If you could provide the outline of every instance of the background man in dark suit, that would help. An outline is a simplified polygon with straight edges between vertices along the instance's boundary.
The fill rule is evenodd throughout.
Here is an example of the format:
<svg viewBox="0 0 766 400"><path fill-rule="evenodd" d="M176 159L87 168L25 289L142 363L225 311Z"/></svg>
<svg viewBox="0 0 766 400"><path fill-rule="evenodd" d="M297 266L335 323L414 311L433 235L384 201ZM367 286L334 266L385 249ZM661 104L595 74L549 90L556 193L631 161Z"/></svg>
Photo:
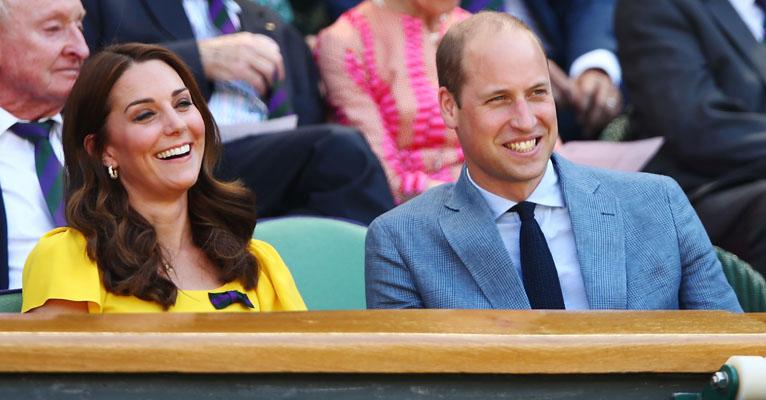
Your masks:
<svg viewBox="0 0 766 400"><path fill-rule="evenodd" d="M222 6L239 32L225 34L212 24L208 10L208 0L85 0L84 35L93 53L107 44L133 41L162 44L177 53L191 67L210 102L211 110L219 123L257 122L261 116L241 110L243 102L266 102L267 95L277 81L282 81L300 126L297 130L249 137L231 142L225 142L221 174L226 178L239 178L255 192L260 216L276 216L291 213L308 213L347 218L368 223L376 216L394 205L380 163L356 130L334 125L310 125L324 120L324 105L319 95L317 70L310 53L300 34L270 11L249 1L223 0ZM255 90L255 95L245 99L226 82L241 82Z"/></svg>
<svg viewBox="0 0 766 400"><path fill-rule="evenodd" d="M766 272L766 146L766 46L762 42L764 34L764 13L758 1L736 0L656 0L644 2L626 0L618 3L615 17L616 31L625 80L634 108L630 123L632 132L638 137L665 136L665 145L645 169L674 177L687 193L714 243L740 256L762 272Z"/></svg>

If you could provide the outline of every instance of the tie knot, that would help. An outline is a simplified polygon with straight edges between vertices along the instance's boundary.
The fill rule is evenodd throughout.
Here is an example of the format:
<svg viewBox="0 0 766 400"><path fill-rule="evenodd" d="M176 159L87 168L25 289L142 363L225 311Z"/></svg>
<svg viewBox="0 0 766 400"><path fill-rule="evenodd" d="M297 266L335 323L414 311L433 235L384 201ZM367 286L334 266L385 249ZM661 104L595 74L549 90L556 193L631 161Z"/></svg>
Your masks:
<svg viewBox="0 0 766 400"><path fill-rule="evenodd" d="M19 136L34 143L35 143L41 140L47 140L51 129L53 125L52 119L44 122L39 122L17 123L12 126L10 130Z"/></svg>
<svg viewBox="0 0 766 400"><path fill-rule="evenodd" d="M210 18L214 26L223 34L228 34L235 33L237 29L230 17L224 0L208 0L209 7L208 9Z"/></svg>
<svg viewBox="0 0 766 400"><path fill-rule="evenodd" d="M510 209L510 211L517 212L522 220L532 218L534 218L534 210L536 206L536 203L524 201L517 204Z"/></svg>

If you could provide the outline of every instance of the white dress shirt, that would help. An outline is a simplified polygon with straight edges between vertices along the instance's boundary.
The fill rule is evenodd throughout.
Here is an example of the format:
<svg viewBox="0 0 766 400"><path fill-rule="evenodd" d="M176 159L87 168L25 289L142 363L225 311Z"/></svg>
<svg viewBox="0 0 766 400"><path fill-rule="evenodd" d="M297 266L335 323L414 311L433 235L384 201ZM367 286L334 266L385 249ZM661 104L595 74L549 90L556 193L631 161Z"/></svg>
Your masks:
<svg viewBox="0 0 766 400"><path fill-rule="evenodd" d="M250 85L242 81L232 81L220 82L216 81L211 97L207 103L210 110L219 126L246 123L256 123L267 119L268 106L260 99L260 94ZM209 18L209 4L207 0L184 0L182 4L195 36L196 41L217 37L220 33ZM224 4L231 20L236 28L240 29L240 20L238 16L241 11L240 7L234 0L226 0ZM225 137L221 139L227 141Z"/></svg>
<svg viewBox="0 0 766 400"><path fill-rule="evenodd" d="M543 177L537 187L526 201L536 203L535 217L546 239L557 270L566 310L588 310L589 305L575 245L575 240L571 224L571 219L558 182L558 177L550 159ZM468 179L479 191L491 210L498 229L518 275L523 280L520 257L519 232L521 223L518 213L507 211L517 203L487 191L474 182L468 172Z"/></svg>
<svg viewBox="0 0 766 400"><path fill-rule="evenodd" d="M0 107L0 184L4 203L8 234L9 288L20 288L22 271L27 256L42 235L54 228L53 222L40 186L36 173L34 145L29 141L16 135L8 129L17 122L29 122L18 119ZM61 140L61 116L57 115L51 118L55 122L50 134L50 141L56 156L63 166L63 152Z"/></svg>
<svg viewBox="0 0 766 400"><path fill-rule="evenodd" d="M589 69L600 69L606 72L615 85L619 85L621 81L621 68L617 57L613 52L606 49L596 49L583 54L574 60L569 69L569 76L575 78L584 72ZM522 0L505 0L505 7L506 11L520 19L536 32L540 32L538 25L530 12Z"/></svg>
<svg viewBox="0 0 766 400"><path fill-rule="evenodd" d="M765 17L764 12L761 8L757 6L755 0L730 0L730 3L737 12L745 24L752 33L756 40L760 41L764 41L764 25L763 27Z"/></svg>

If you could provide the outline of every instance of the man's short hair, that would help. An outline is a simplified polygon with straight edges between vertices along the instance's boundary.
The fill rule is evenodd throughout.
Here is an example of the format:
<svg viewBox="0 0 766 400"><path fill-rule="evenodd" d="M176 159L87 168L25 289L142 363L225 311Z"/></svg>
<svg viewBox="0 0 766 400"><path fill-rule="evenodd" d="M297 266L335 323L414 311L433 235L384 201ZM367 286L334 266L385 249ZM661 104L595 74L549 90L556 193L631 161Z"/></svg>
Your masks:
<svg viewBox="0 0 766 400"><path fill-rule="evenodd" d="M497 32L505 29L512 30L519 30L527 32L539 46L544 55L545 53L542 44L530 27L516 17L506 13L486 11L478 13L455 25L448 30L437 48L436 61L439 86L445 87L455 98L456 103L459 108L461 90L466 78L462 63L465 48L470 39L480 32L490 30Z"/></svg>

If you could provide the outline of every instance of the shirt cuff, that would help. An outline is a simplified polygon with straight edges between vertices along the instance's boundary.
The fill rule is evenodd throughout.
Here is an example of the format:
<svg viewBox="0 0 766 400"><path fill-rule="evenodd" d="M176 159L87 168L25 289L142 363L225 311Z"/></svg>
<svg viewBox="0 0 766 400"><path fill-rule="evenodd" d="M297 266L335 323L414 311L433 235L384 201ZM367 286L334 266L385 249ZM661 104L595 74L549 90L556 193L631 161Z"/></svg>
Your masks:
<svg viewBox="0 0 766 400"><path fill-rule="evenodd" d="M606 72L616 87L621 83L621 70L618 59L614 53L605 49L597 49L588 52L578 57L572 64L569 71L569 76L575 78L584 72L589 69L600 69Z"/></svg>

